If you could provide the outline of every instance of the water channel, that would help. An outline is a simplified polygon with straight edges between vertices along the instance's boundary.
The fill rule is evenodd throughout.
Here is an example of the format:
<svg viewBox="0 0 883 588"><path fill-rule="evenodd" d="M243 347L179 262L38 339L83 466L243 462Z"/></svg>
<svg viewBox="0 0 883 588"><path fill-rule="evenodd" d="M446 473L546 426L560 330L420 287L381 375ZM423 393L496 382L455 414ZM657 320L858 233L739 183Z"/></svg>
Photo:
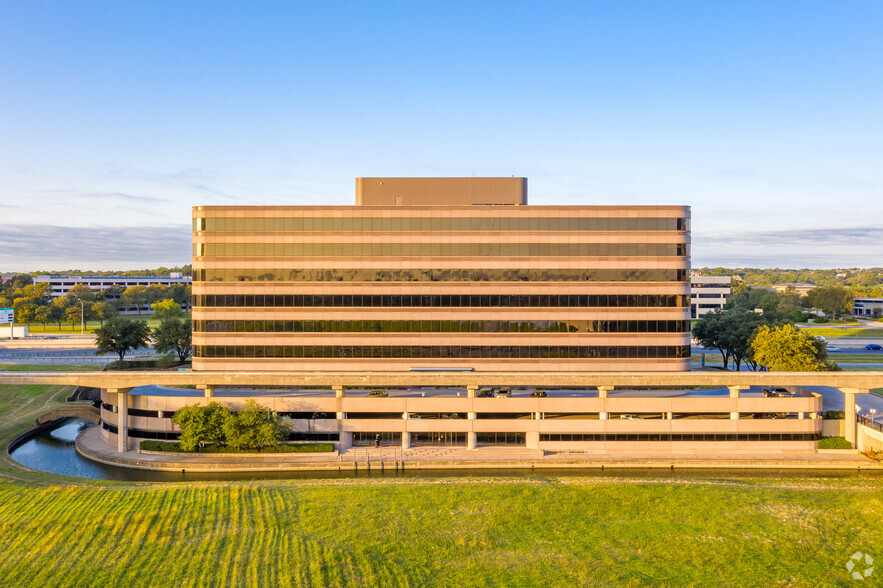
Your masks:
<svg viewBox="0 0 883 588"><path fill-rule="evenodd" d="M359 471L328 472L324 471L293 472L201 473L153 472L116 467L93 462L82 457L75 450L75 439L84 429L96 425L81 419L69 419L52 428L44 430L11 451L12 459L32 469L73 477L91 479L142 482L219 481L285 479L335 479L408 477L413 478L474 477L513 477L536 478L567 476L593 478L695 478L716 479L795 478L872 478L883 479L883 472L814 470L784 471L657 469L564 469L542 470L538 469L486 470L407 470L403 472Z"/></svg>

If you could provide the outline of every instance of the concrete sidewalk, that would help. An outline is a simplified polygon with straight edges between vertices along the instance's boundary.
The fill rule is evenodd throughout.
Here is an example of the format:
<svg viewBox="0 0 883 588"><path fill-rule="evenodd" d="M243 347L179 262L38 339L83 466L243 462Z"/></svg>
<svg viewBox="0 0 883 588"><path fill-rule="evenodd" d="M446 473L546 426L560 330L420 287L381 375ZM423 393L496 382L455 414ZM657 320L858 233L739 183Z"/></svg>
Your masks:
<svg viewBox="0 0 883 588"><path fill-rule="evenodd" d="M100 440L98 427L92 427L83 432L76 440L76 449L83 457L104 464L141 470L207 472L342 471L372 469L555 469L593 469L616 468L667 469L811 470L875 470L883 473L883 462L876 462L858 454L756 455L734 457L711 457L691 455L665 456L632 456L624 457L582 453L545 453L520 447L495 447L472 450L444 447L422 447L406 450L395 447L373 448L358 447L340 453L244 455L231 454L171 455L147 454L131 451L121 454Z"/></svg>

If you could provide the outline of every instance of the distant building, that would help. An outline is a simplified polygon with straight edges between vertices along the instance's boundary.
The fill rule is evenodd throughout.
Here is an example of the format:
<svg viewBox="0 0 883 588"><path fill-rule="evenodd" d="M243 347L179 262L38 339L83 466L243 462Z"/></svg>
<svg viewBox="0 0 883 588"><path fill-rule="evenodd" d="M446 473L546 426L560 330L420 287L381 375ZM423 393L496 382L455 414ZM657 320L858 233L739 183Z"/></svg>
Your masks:
<svg viewBox="0 0 883 588"><path fill-rule="evenodd" d="M78 284L85 284L93 290L99 291L114 287L121 287L126 288L137 285L149 286L153 284L162 284L167 285L180 284L191 285L193 279L189 276L185 277L177 272L168 277L152 276L58 276L40 275L33 277L34 284L41 283L49 283L52 297L59 297L66 296L69 290Z"/></svg>
<svg viewBox="0 0 883 588"><path fill-rule="evenodd" d="M785 293L789 288L793 288L801 296L807 296L810 290L815 289L817 285L805 283L785 283L781 284L775 284L768 289L774 290L778 293Z"/></svg>
<svg viewBox="0 0 883 588"><path fill-rule="evenodd" d="M34 277L34 283L46 283L50 285L52 298L66 296L70 289L79 284L85 284L95 291L103 291L114 287L126 288L139 285L145 287L155 284L160 284L168 286L180 284L190 286L192 282L192 276L184 276L179 272L173 272L170 277L152 276L57 276L39 275ZM122 314L130 314L140 312L137 307L121 307L118 311ZM182 310L190 311L190 304L181 304ZM141 311L149 310L149 305L146 309L142 307Z"/></svg>
<svg viewBox="0 0 883 588"><path fill-rule="evenodd" d="M691 278L691 319L697 319L716 309L722 309L731 294L731 284L732 278L728 276L705 276L693 274Z"/></svg>
<svg viewBox="0 0 883 588"><path fill-rule="evenodd" d="M870 317L877 318L883 315L883 298L858 298L854 300L852 314L857 317Z"/></svg>

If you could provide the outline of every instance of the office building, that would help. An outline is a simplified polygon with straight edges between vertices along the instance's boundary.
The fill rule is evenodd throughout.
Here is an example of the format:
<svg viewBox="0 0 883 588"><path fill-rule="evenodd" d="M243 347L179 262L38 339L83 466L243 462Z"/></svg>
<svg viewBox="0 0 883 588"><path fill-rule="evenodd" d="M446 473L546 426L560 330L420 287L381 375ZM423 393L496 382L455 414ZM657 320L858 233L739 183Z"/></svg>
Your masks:
<svg viewBox="0 0 883 588"><path fill-rule="evenodd" d="M732 278L728 276L706 276L695 274L691 278L690 318L695 319L702 318L706 313L723 308L731 294L731 286Z"/></svg>
<svg viewBox="0 0 883 588"><path fill-rule="evenodd" d="M193 208L194 278L194 370L288 370L401 371L436 368L488 371L677 371L689 369L689 207L679 206L527 206L527 183L525 178L358 178L355 206L201 206Z"/></svg>

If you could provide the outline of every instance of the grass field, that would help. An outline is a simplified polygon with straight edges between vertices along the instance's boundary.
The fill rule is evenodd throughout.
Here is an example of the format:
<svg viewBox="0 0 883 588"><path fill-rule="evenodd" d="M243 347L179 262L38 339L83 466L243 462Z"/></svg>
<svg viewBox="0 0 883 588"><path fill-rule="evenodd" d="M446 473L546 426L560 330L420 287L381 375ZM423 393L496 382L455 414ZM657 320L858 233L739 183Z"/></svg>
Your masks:
<svg viewBox="0 0 883 588"><path fill-rule="evenodd" d="M801 328L801 330L813 336L822 336L828 338L883 338L883 329L877 328L842 328L820 327Z"/></svg>
<svg viewBox="0 0 883 588"><path fill-rule="evenodd" d="M33 323L29 325L29 335L60 335L81 334L81 325L78 321L74 326L68 323L62 323L61 327L54 323L50 323L45 326L39 323ZM152 315L146 314L142 315L117 315L121 318L126 319L132 319L145 320L150 327L157 327L160 321L153 319ZM86 333L92 333L102 325L99 321L86 321L83 331Z"/></svg>
<svg viewBox="0 0 883 588"><path fill-rule="evenodd" d="M846 561L857 550L883 558L883 477L824 478L809 475L756 479L713 473L688 477L660 476L651 478L538 476L523 478L395 478L167 483L102 482L67 478L24 469L3 453L0 468L0 584L12 586L499 586L656 585L808 586L847 584ZM4 444L41 412L63 401L70 389L0 386L0 439Z"/></svg>

